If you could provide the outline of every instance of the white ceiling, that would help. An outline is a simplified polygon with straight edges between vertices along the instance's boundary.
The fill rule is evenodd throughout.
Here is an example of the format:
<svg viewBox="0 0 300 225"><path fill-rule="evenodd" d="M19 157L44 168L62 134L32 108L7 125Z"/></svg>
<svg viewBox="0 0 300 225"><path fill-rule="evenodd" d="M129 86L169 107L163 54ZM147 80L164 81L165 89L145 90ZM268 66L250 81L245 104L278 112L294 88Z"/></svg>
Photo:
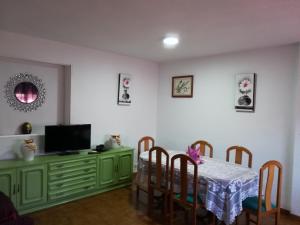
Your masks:
<svg viewBox="0 0 300 225"><path fill-rule="evenodd" d="M0 29L72 44L124 54L160 62L243 50L299 42L300 40L300 0L106 0L0 0ZM166 33L178 33L181 41L177 49L164 49L161 44L161 40Z"/></svg>

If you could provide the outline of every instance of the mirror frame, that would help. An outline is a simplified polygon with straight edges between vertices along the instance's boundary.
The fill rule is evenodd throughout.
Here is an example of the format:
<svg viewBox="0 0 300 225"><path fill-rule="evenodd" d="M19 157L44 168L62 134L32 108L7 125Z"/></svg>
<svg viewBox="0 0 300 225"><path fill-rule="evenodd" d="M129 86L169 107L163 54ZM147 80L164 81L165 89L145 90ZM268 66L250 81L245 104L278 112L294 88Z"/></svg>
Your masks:
<svg viewBox="0 0 300 225"><path fill-rule="evenodd" d="M11 77L8 81L5 86L5 96L10 107L14 108L14 110L24 111L25 112L29 112L33 111L42 106L42 105L45 101L46 95L46 91L45 86L41 79L28 73L20 73L16 75ZM35 101L34 101L30 103L23 103L16 98L15 93L15 89L18 84L22 83L23 82L29 82L36 86L36 87L38 91L38 96Z"/></svg>

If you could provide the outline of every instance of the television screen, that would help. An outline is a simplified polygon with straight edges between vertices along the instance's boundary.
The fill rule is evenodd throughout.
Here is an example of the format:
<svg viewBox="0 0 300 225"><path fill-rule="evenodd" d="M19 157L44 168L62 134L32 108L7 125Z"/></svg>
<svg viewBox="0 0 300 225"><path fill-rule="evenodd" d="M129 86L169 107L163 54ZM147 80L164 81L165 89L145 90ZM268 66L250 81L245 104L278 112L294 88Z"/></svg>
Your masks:
<svg viewBox="0 0 300 225"><path fill-rule="evenodd" d="M77 150L90 149L91 135L91 124L83 124L81 125L61 125L49 126L45 126L45 152L55 152L72 151Z"/></svg>

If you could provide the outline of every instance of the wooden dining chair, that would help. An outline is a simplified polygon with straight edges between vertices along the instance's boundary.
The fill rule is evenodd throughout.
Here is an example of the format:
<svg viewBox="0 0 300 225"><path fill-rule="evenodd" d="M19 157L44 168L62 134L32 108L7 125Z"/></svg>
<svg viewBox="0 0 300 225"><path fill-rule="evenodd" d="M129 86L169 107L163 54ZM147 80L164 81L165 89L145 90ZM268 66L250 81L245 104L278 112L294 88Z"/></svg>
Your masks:
<svg viewBox="0 0 300 225"><path fill-rule="evenodd" d="M262 224L262 218L272 215L275 215L275 225L279 225L280 215L281 189L282 185L282 165L277 161L272 160L267 162L262 166L260 170L259 183L259 192L257 197L251 197L246 199L243 203L243 208L246 212L247 224L248 225L252 222L258 225ZM276 200L276 204L272 204L271 200L275 173L277 169L277 175ZM251 219L250 216L252 214L256 216L256 220ZM264 175L267 171L267 178L265 183L264 181Z"/></svg>
<svg viewBox="0 0 300 225"><path fill-rule="evenodd" d="M206 156L207 149L209 153L208 154L209 157L212 158L213 158L213 148L211 144L206 141L202 140L199 140L195 142L190 146L195 149L195 148L199 147L200 149L200 153L202 156Z"/></svg>
<svg viewBox="0 0 300 225"><path fill-rule="evenodd" d="M163 200L164 206L163 204L163 209L162 211L165 216L165 219L167 219L168 207L169 185L169 155L167 151L161 147L155 146L156 147L152 147L149 151L148 170L148 213L149 217L152 213L152 212L154 197L154 192L158 192L162 194ZM153 161L153 154L155 154L155 161Z"/></svg>
<svg viewBox="0 0 300 225"><path fill-rule="evenodd" d="M226 152L226 161L229 162L230 160L230 154L234 152L235 154L235 163L241 165L242 163L243 158L243 154L249 155L248 156L248 168L252 168L252 155L251 150L250 152L247 148L240 146L232 146L228 148Z"/></svg>
<svg viewBox="0 0 300 225"><path fill-rule="evenodd" d="M155 143L154 138L153 138L149 136L143 136L138 142L138 155L137 159L139 162L140 156L140 155L142 152L149 151L153 146L154 148ZM136 187L136 195L137 201L139 198L139 194L140 190L141 190L147 193L148 192L145 188L141 187L137 182Z"/></svg>
<svg viewBox="0 0 300 225"><path fill-rule="evenodd" d="M138 159L139 161L140 155L141 153L145 151L149 151L153 146L154 148L155 143L154 138L153 138L149 136L145 136L141 138L138 142Z"/></svg>
<svg viewBox="0 0 300 225"><path fill-rule="evenodd" d="M170 225L173 225L174 209L174 204L175 202L184 207L192 210L192 225L196 225L196 211L199 207L201 205L200 200L198 197L197 182L198 184L198 166L193 159L186 155L182 154L178 154L173 156L171 160L170 190L170 199L169 203L170 215L169 221ZM175 179L178 180L178 175L180 180L180 192L176 193L174 189ZM176 168L175 167L175 162L176 160L180 161L180 171L175 175ZM192 193L188 193L188 177L192 180L191 187L192 185ZM192 176L188 176L188 169L188 165L192 167L193 172Z"/></svg>

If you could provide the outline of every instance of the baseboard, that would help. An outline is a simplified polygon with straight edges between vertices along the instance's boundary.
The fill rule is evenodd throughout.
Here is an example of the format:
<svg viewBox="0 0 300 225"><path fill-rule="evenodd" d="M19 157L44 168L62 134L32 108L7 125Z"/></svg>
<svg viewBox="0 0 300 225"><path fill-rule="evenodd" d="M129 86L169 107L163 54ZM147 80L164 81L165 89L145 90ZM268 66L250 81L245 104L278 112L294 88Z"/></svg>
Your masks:
<svg viewBox="0 0 300 225"><path fill-rule="evenodd" d="M292 218L298 221L300 221L300 216L295 215L291 213L289 212L291 211L281 208L281 213L287 215L292 216L290 217L294 217Z"/></svg>
<svg viewBox="0 0 300 225"><path fill-rule="evenodd" d="M283 208L280 209L280 210L282 214L289 215L291 215L290 211Z"/></svg>

